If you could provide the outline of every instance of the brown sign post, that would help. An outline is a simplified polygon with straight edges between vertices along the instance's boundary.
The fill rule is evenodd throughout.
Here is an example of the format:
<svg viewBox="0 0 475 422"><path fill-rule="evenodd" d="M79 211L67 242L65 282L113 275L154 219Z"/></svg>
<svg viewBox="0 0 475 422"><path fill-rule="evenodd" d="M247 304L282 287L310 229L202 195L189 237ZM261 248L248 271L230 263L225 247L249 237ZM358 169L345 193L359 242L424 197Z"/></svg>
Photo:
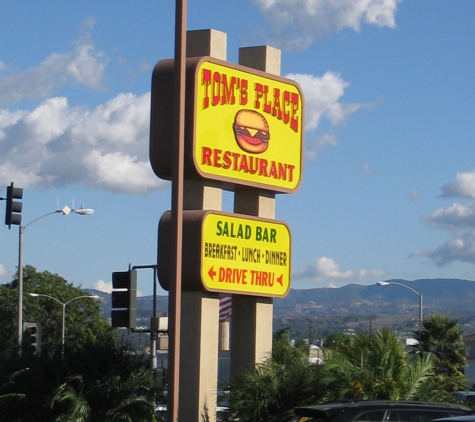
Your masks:
<svg viewBox="0 0 475 422"><path fill-rule="evenodd" d="M280 50L265 46L240 49L239 66L226 61L226 34L211 29L187 32L186 85L184 115L183 186L182 249L176 250L174 212L162 215L159 230L159 280L164 288L175 291L178 273L180 293L174 292L174 300L181 296L177 318L182 341L178 343L180 367L174 370L179 376L178 390L173 394L184 399L178 402L178 421L200 421L203 415L215 422L216 406L219 310L219 293L232 293L231 372L235 374L252 364L262 362L272 351L272 335L273 298L284 297L290 288L291 244L290 231L286 223L275 221L275 193L293 193L301 185L303 140L303 97L299 86L294 81L280 77ZM174 60L163 60L155 67L152 80L150 158L153 169L159 177L176 182L173 154L173 112L169 106L176 69ZM221 212L222 189L234 191L234 214ZM180 263L180 269L169 268L173 262ZM173 259L175 254L180 255L180 260Z"/></svg>

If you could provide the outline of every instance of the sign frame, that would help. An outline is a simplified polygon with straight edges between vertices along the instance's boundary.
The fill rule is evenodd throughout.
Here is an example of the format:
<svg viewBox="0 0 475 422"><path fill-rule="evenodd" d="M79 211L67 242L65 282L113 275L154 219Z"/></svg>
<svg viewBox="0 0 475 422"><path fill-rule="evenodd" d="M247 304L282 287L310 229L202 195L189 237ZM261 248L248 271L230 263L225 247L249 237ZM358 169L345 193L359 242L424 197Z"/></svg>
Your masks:
<svg viewBox="0 0 475 422"><path fill-rule="evenodd" d="M187 58L186 65L185 157L185 179L205 179L227 190L235 190L243 186L268 190L280 193L294 193L300 186L303 170L304 104L303 93L298 83L289 79L207 56ZM248 156L263 165L268 166L268 170L259 167L260 175L264 174L267 178L263 177L257 178L253 175L243 174L229 172L217 174L205 171L200 164L200 158L196 149L202 140L197 138L202 119L199 115L200 111L197 103L203 90L198 72L205 66L227 69L237 75L247 75L250 80L255 80L286 87L293 92L298 93L298 116L296 141L290 150L285 144L278 148L274 138L278 138L290 125L288 115L286 124L281 114L280 123L275 115L263 112L259 114L267 119L270 132L269 150L261 153L242 151L235 145L233 151L225 150L229 153L223 160L223 168L241 151L243 161ZM174 60L166 59L157 63L152 76L150 143L150 161L157 176L163 179L171 180L173 116L169 100L172 96ZM288 156L288 151L292 151L292 163L287 163L274 158L277 150L281 156ZM226 132L226 138L237 136L233 132L233 121L225 123L229 126L229 134ZM251 96L252 87L248 87L249 93L249 102L255 101ZM240 170L250 164L240 162ZM281 182L285 177L289 177L289 182ZM242 105L243 109L253 107ZM265 98L261 97L261 107ZM280 106L284 112L286 107ZM233 107L237 107L233 102Z"/></svg>
<svg viewBox="0 0 475 422"><path fill-rule="evenodd" d="M205 291L217 293L234 294L265 297L282 298L286 296L290 290L291 282L291 234L289 226L283 221L262 218L239 214L212 210L186 210L183 216L183 249L182 286L184 291ZM158 274L160 284L165 290L169 290L171 281L169 264L172 260L170 248L171 234L171 213L168 211L162 215L159 225ZM264 264L265 254L269 249L253 253L262 253L262 261L258 259L251 262L236 259L241 253L237 246L240 242L248 245L243 249L258 249L252 247L262 241L262 248L271 243L273 234L276 238L283 235L284 239L281 243L275 242L283 250L279 252L272 251L273 263ZM227 256L216 258L218 245L213 240L214 236L210 231L204 232L217 219L221 222L235 222L236 226L220 227L221 235L228 229L227 235L223 237L223 242L227 242ZM228 277L233 270L235 276L246 281L245 285L224 279L218 282L219 278L227 277L225 272L220 274L220 271L228 271ZM210 259L212 264L214 258L223 265L210 268ZM256 242L257 232L254 227L262 227ZM209 281L213 272L216 280ZM275 271L265 271L274 268L275 265ZM214 253L214 257L206 256ZM244 227L238 228L238 223ZM242 230L239 237L238 230Z"/></svg>

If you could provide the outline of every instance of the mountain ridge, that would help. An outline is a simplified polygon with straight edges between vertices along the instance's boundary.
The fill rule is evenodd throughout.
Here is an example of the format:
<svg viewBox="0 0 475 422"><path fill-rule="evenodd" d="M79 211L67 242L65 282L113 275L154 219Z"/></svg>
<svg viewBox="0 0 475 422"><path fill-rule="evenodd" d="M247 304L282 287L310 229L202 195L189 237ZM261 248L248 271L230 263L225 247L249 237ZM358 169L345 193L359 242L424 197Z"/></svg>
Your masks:
<svg viewBox="0 0 475 422"><path fill-rule="evenodd" d="M274 311L275 315L286 314L321 316L386 314L407 314L419 308L419 302L418 295L410 289L395 285L380 286L376 284L371 285L349 284L340 288L320 287L308 289L291 289L285 298L274 300ZM423 308L425 312L439 312L444 313L454 311L473 311L475 315L475 280L454 279L420 279L412 281L397 279L386 280L387 283L400 283L406 285L423 296ZM153 296L143 296L137 298L137 311L139 316L150 316L153 308ZM102 299L103 312L110 315L110 294L91 289L84 290L99 295ZM157 300L157 312L164 313L168 312L168 295L158 295Z"/></svg>

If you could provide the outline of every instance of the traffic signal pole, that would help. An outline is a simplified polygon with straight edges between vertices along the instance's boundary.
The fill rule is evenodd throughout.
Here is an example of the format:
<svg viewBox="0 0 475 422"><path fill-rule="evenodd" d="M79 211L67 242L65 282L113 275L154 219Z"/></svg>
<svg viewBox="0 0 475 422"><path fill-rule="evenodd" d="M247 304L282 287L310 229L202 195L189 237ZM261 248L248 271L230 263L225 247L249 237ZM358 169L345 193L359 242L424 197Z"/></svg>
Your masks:
<svg viewBox="0 0 475 422"><path fill-rule="evenodd" d="M24 226L20 225L19 228L19 243L18 266L18 305L17 322L18 328L17 337L18 345L21 346L22 342L23 316L23 238L24 230L32 224L39 220L51 215L61 213L64 215L67 215L71 212L82 215L89 215L93 213L93 210L89 209L77 210L72 210L67 206L62 209L58 209L40 216L30 222Z"/></svg>
<svg viewBox="0 0 475 422"><path fill-rule="evenodd" d="M157 307L157 283L158 279L157 270L158 265L144 265L142 266L133 266L131 270L144 269L153 269L153 306L152 317L150 321L150 328L151 350L151 369L157 369L157 342L158 330Z"/></svg>
<svg viewBox="0 0 475 422"><path fill-rule="evenodd" d="M20 225L19 228L19 243L18 266L18 302L17 325L17 342L20 347L22 343L23 327L23 237L24 231L28 226L41 219L50 215L58 213L63 212L62 210L55 210L55 211L48 213L37 218L33 220L29 223L24 226Z"/></svg>
<svg viewBox="0 0 475 422"><path fill-rule="evenodd" d="M22 203L18 201L14 201L14 199L22 199L23 195L23 188L14 188L14 182L11 182L10 186L7 186L7 194L6 198L0 198L0 200L6 200L5 223L11 230L11 225L19 225L19 254L18 277L18 301L17 324L17 343L20 348L22 343L23 329L23 284L22 280L23 274L23 262L22 252L23 234L24 228L21 224L21 219Z"/></svg>
<svg viewBox="0 0 475 422"><path fill-rule="evenodd" d="M20 225L19 228L19 238L18 271L18 284L17 288L18 292L18 300L17 327L17 342L19 347L21 348L22 340L23 318L23 239L24 227Z"/></svg>
<svg viewBox="0 0 475 422"><path fill-rule="evenodd" d="M151 357L151 370L157 369L157 341L158 333L157 300L158 265L138 265L130 267L129 263L129 271L112 272L112 283L113 287L111 301L112 301L111 320L112 327L124 327L133 331L131 332L150 332L151 346L150 359ZM136 329L136 306L137 274L138 269L153 269L153 308L152 315L150 319L150 330Z"/></svg>

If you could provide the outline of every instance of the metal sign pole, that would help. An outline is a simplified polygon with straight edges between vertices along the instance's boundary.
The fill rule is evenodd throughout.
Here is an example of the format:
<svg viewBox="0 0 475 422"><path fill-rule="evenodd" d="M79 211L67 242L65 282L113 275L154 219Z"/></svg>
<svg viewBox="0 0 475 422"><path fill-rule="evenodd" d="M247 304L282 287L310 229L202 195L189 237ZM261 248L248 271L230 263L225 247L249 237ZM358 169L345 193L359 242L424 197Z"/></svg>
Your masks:
<svg viewBox="0 0 475 422"><path fill-rule="evenodd" d="M186 0L176 0L175 42L174 100L173 172L172 183L172 197L173 245L172 252L175 256L174 274L169 294L169 307L171 323L170 327L169 371L170 369L168 408L168 421L178 422L180 361L181 290L182 248L183 210L184 172L184 143L185 97L186 33Z"/></svg>

